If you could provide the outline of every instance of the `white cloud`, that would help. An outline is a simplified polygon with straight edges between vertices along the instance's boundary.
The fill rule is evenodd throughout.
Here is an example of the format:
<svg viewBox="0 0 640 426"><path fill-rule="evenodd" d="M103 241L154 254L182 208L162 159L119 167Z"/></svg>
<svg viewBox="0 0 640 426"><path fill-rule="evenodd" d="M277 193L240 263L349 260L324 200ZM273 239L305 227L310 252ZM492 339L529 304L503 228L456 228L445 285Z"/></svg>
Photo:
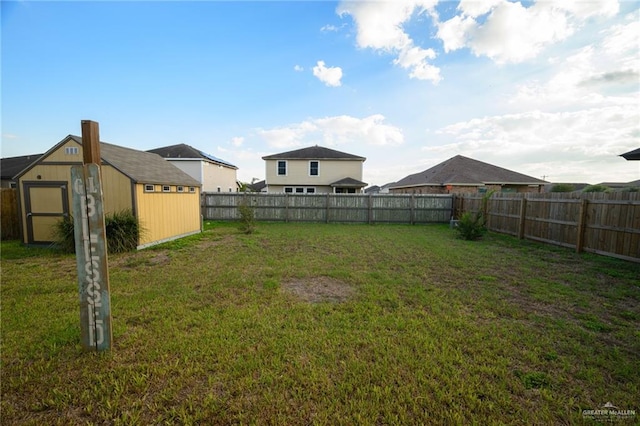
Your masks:
<svg viewBox="0 0 640 426"><path fill-rule="evenodd" d="M328 24L321 27L320 31L325 32L335 32L339 30L339 27L336 26L331 24Z"/></svg>
<svg viewBox="0 0 640 426"><path fill-rule="evenodd" d="M297 64L292 68L297 72L300 72L304 71L304 68L301 66Z"/></svg>
<svg viewBox="0 0 640 426"><path fill-rule="evenodd" d="M362 48L370 48L398 55L393 63L410 70L410 77L430 81L437 83L441 80L439 69L433 65L429 64L427 60L436 58L435 51L417 46L402 26L412 18L417 9L417 14L422 14L437 5L437 0L404 0L406 1L370 2L360 2L344 1L337 7L337 12L340 16L349 15L354 19L357 29L357 45Z"/></svg>
<svg viewBox="0 0 640 426"><path fill-rule="evenodd" d="M440 129L437 133L447 135L454 142L434 148L426 148L433 153L446 153L450 156L457 153L497 164L511 164L515 170L535 176L546 174L556 181L567 180L576 164L581 162L591 164L589 182L594 183L603 180L612 180L612 176L598 173L597 164L609 164L618 161L621 167L626 165L618 156L634 147L637 143L640 126L636 109L620 105L557 113L537 111L486 117L453 124Z"/></svg>
<svg viewBox="0 0 640 426"><path fill-rule="evenodd" d="M402 130L395 126L385 123L385 117L379 113L366 117L360 118L344 115L307 120L299 123L272 129L258 129L257 134L271 147L277 149L289 148L315 144L320 144L330 146L359 144L381 146L396 146L405 142Z"/></svg>
<svg viewBox="0 0 640 426"><path fill-rule="evenodd" d="M321 60L317 62L317 65L313 69L313 75L316 77L326 85L332 87L336 87L341 86L342 70L340 67L326 67L325 62Z"/></svg>
<svg viewBox="0 0 640 426"><path fill-rule="evenodd" d="M617 25L603 32L603 37L597 42L571 52L567 52L564 58L551 64L552 73L547 81L525 81L519 85L518 90L510 104L521 107L556 109L560 107L583 108L589 106L623 105L637 112L639 103L638 81L640 81L640 59L637 42L640 38L640 22L632 21L624 25Z"/></svg>
<svg viewBox="0 0 640 426"><path fill-rule="evenodd" d="M567 38L575 32L585 20L594 16L613 16L619 9L617 0L552 2L540 1L527 8L519 2L511 2L504 0L492 0L487 2L463 1L458 6L459 14L444 22L438 23L437 37L443 41L445 52L468 47L477 56L486 56L498 63L519 63L536 57L544 48Z"/></svg>
<svg viewBox="0 0 640 426"><path fill-rule="evenodd" d="M244 137L233 137L231 140L231 145L235 147L239 147L243 145L244 141Z"/></svg>

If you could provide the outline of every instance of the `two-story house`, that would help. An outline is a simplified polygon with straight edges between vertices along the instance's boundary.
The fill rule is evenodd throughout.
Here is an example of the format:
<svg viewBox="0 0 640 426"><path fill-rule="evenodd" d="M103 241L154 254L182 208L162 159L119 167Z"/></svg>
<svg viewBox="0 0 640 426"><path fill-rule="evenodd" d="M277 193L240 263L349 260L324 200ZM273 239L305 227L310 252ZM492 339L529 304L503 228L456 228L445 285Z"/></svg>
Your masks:
<svg viewBox="0 0 640 426"><path fill-rule="evenodd" d="M239 168L232 164L185 144L178 144L155 149L147 151L159 155L195 179L199 181L202 186L202 192L237 192L238 188L237 183L237 169Z"/></svg>
<svg viewBox="0 0 640 426"><path fill-rule="evenodd" d="M363 164L367 158L317 146L261 157L265 162L267 192L274 193L360 193L367 184L362 182Z"/></svg>

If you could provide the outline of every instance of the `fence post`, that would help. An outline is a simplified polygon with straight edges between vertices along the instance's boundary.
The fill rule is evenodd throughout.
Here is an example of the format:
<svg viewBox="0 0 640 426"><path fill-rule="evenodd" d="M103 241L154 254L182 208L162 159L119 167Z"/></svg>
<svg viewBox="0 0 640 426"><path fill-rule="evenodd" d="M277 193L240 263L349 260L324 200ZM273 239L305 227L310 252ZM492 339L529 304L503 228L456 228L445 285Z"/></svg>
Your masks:
<svg viewBox="0 0 640 426"><path fill-rule="evenodd" d="M577 228L576 247L576 253L579 253L583 251L584 241L584 235L586 227L586 220L588 209L588 199L583 197L581 201L580 208Z"/></svg>
<svg viewBox="0 0 640 426"><path fill-rule="evenodd" d="M527 203L527 199L525 195L524 194L521 200L520 211L519 225L518 232L518 236L519 240L524 238L525 230L526 211Z"/></svg>
<svg viewBox="0 0 640 426"><path fill-rule="evenodd" d="M289 197L287 193L285 193L285 222L286 224L289 220Z"/></svg>
<svg viewBox="0 0 640 426"><path fill-rule="evenodd" d="M415 224L415 198L414 194L411 194L410 201L410 224L413 225Z"/></svg>
<svg viewBox="0 0 640 426"><path fill-rule="evenodd" d="M329 218L330 214L330 194L331 193L327 192L326 197L326 223L328 223L330 222Z"/></svg>
<svg viewBox="0 0 640 426"><path fill-rule="evenodd" d="M373 201L372 194L369 194L368 201L368 223L371 224L372 224L373 216L373 207L372 205Z"/></svg>

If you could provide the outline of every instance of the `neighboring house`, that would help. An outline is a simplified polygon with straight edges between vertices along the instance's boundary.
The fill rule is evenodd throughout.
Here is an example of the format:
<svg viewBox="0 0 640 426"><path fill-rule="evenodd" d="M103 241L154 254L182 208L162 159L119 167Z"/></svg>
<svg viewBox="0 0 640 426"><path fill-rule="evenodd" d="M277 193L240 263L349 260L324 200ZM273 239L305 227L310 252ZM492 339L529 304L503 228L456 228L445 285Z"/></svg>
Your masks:
<svg viewBox="0 0 640 426"><path fill-rule="evenodd" d="M366 158L322 147L315 146L263 157L265 161L267 192L290 193L360 193L367 184L362 182L363 164Z"/></svg>
<svg viewBox="0 0 640 426"><path fill-rule="evenodd" d="M36 161L43 154L33 154L35 155L30 155L15 157L9 157L0 159L1 188L17 188L17 183L14 177L32 163Z"/></svg>
<svg viewBox="0 0 640 426"><path fill-rule="evenodd" d="M457 155L429 169L406 177L390 186L390 193L440 194L457 193L481 193L493 190L504 192L541 192L543 186L549 182L460 155Z"/></svg>
<svg viewBox="0 0 640 426"><path fill-rule="evenodd" d="M380 187L376 185L373 185L368 187L364 189L365 194L371 194L371 195L380 193Z"/></svg>
<svg viewBox="0 0 640 426"><path fill-rule="evenodd" d="M185 144L179 144L175 145L154 149L147 151L159 155L201 183L203 192L235 192L238 190L237 179L237 167L225 161Z"/></svg>
<svg viewBox="0 0 640 426"><path fill-rule="evenodd" d="M629 161L634 160L640 160L640 148L638 148L636 149L620 155L621 156L627 160Z"/></svg>
<svg viewBox="0 0 640 426"><path fill-rule="evenodd" d="M106 143L100 142L103 206L105 214L129 210L138 218L143 231L138 243L139 248L197 233L201 231L200 206L200 183L158 155ZM71 177L71 165L82 165L83 149L81 137L69 135L17 175L22 233L22 241L27 244L41 244L54 242L54 225L62 218L70 214L72 204Z"/></svg>
<svg viewBox="0 0 640 426"><path fill-rule="evenodd" d="M247 185L249 191L254 192L267 192L267 187L266 182L265 180L261 180Z"/></svg>
<svg viewBox="0 0 640 426"><path fill-rule="evenodd" d="M640 180L635 180L637 181L625 182L602 182L598 184L597 185L606 187L613 191L624 190L631 188L635 188L640 187Z"/></svg>

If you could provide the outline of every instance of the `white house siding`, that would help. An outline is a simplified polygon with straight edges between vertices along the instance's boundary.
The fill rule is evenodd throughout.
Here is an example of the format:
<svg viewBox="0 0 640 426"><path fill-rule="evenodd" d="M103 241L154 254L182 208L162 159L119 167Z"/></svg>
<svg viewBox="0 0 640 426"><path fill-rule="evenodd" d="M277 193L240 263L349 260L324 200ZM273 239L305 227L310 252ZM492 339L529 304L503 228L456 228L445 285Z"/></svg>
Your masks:
<svg viewBox="0 0 640 426"><path fill-rule="evenodd" d="M220 192L237 192L237 172L235 169L207 162L202 162L202 173L204 177L203 184L203 192L218 192L218 188L220 188Z"/></svg>
<svg viewBox="0 0 640 426"><path fill-rule="evenodd" d="M169 162L180 169L199 182L203 184L202 173L201 160L186 160L168 159ZM203 192L205 190L203 186Z"/></svg>
<svg viewBox="0 0 640 426"><path fill-rule="evenodd" d="M236 177L237 174L235 169L204 161L195 159L187 160L169 159L167 160L202 184L202 192L219 192L231 192L236 192L237 188Z"/></svg>
<svg viewBox="0 0 640 426"><path fill-rule="evenodd" d="M283 192L283 187L314 187L318 188L317 192L324 192L321 188L339 180L349 177L358 180L362 180L363 168L363 161L343 160L319 160L319 176L309 176L309 162L314 160L287 160L287 176L277 176L277 165L279 160L266 160L266 181L269 188L269 192Z"/></svg>

